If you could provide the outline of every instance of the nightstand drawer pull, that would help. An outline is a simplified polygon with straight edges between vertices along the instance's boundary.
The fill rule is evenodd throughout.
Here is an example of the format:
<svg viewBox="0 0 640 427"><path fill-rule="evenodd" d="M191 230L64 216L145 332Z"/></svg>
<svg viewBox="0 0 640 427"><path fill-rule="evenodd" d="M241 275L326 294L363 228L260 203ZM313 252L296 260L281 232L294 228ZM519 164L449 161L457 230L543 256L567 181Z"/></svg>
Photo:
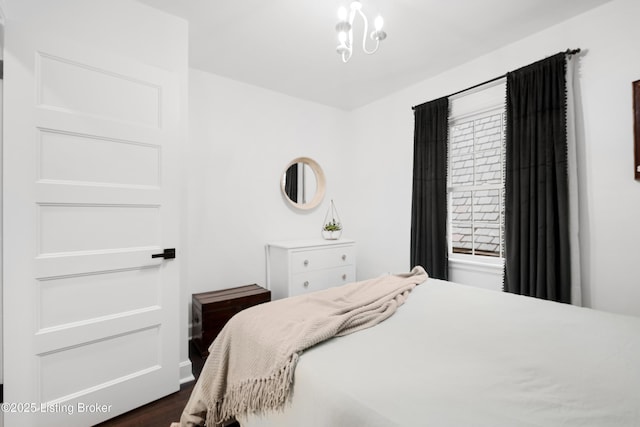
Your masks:
<svg viewBox="0 0 640 427"><path fill-rule="evenodd" d="M342 258L343 262L344 261L347 259L347 255L345 254L343 254L341 258Z"/></svg>
<svg viewBox="0 0 640 427"><path fill-rule="evenodd" d="M346 280L347 278L347 274L343 274L342 277L343 280Z"/></svg>
<svg viewBox="0 0 640 427"><path fill-rule="evenodd" d="M303 285L306 289L309 285L309 281L305 281L303 284Z"/></svg>
<svg viewBox="0 0 640 427"><path fill-rule="evenodd" d="M308 266L309 264L309 260L304 260L303 264L304 266Z"/></svg>

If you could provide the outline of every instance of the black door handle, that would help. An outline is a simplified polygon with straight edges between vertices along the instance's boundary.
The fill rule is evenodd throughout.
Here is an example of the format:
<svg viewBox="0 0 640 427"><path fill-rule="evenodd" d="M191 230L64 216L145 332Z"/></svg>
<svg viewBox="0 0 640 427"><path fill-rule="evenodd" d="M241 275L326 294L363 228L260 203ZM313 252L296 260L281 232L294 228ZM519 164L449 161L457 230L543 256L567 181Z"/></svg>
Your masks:
<svg viewBox="0 0 640 427"><path fill-rule="evenodd" d="M174 259L176 256L176 252L175 248L170 248L168 249L164 249L163 253L156 254L152 254L151 257L154 258Z"/></svg>

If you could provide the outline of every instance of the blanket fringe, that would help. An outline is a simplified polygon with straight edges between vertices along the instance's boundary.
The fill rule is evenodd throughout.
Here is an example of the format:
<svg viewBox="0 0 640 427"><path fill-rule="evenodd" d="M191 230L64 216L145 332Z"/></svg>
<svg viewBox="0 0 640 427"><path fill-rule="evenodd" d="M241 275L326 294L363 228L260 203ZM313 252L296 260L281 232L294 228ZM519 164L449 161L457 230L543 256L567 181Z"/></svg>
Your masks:
<svg viewBox="0 0 640 427"><path fill-rule="evenodd" d="M294 353L288 361L282 367L267 378L251 379L233 386L228 389L222 400L217 401L212 405L208 405L206 427L220 427L224 422L241 414L252 413L260 413L271 410L278 410L282 409L288 397L292 385L296 365L299 357L299 353Z"/></svg>

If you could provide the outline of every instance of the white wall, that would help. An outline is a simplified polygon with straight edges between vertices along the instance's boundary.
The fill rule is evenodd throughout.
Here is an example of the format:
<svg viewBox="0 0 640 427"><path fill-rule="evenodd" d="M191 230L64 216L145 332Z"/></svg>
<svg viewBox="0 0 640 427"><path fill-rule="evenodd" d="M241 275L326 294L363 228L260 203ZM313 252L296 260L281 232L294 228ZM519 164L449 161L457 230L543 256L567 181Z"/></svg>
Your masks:
<svg viewBox="0 0 640 427"><path fill-rule="evenodd" d="M640 28L636 22L640 12L640 3L636 0L615 0L598 8L385 98L353 112L355 155L358 160L355 175L355 187L370 190L353 193L353 202L358 208L358 223L353 237L359 241L359 276L372 276L383 270L405 270L409 268L409 257L413 124L411 106L443 96L518 68L567 48L581 48L577 97L582 106L577 112L582 271L585 304L598 309L640 316L640 280L636 264L640 258L640 223L637 216L640 211L640 183L633 179L633 135L631 82L640 79L640 57L637 53L637 42L640 38ZM380 230L378 224L385 222L390 225Z"/></svg>
<svg viewBox="0 0 640 427"><path fill-rule="evenodd" d="M343 237L352 236L357 217L355 213L357 207L350 199L352 180L350 175L352 152L346 131L348 114L339 110L294 98L201 71L193 68L190 72L190 137L188 159L188 282L192 294L255 283L265 286L265 245L268 241L318 237L331 198L333 198L345 227ZM295 210L287 204L280 193L280 178L289 162L298 156L306 156L318 161L326 176L327 193L322 204L311 212Z"/></svg>

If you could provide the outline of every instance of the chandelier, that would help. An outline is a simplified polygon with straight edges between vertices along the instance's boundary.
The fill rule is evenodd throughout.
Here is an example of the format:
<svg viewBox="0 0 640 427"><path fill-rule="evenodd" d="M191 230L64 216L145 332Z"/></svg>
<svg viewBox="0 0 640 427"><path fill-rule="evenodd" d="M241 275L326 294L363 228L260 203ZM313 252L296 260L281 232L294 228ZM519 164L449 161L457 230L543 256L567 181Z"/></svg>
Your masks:
<svg viewBox="0 0 640 427"><path fill-rule="evenodd" d="M337 53L341 55L342 60L344 63L348 62L352 55L353 51L353 23L357 13L362 18L364 25L362 44L363 51L367 54L372 54L376 52L381 41L385 39L387 35L382 29L383 23L383 18L378 15L374 21L374 29L369 36L376 43L371 51L367 49L367 43L368 21L366 16L362 11L362 5L360 1L355 0L350 3L350 8L349 12L345 7L340 7L338 11L338 17L339 21L336 26L336 30L338 34L339 45L337 47Z"/></svg>

